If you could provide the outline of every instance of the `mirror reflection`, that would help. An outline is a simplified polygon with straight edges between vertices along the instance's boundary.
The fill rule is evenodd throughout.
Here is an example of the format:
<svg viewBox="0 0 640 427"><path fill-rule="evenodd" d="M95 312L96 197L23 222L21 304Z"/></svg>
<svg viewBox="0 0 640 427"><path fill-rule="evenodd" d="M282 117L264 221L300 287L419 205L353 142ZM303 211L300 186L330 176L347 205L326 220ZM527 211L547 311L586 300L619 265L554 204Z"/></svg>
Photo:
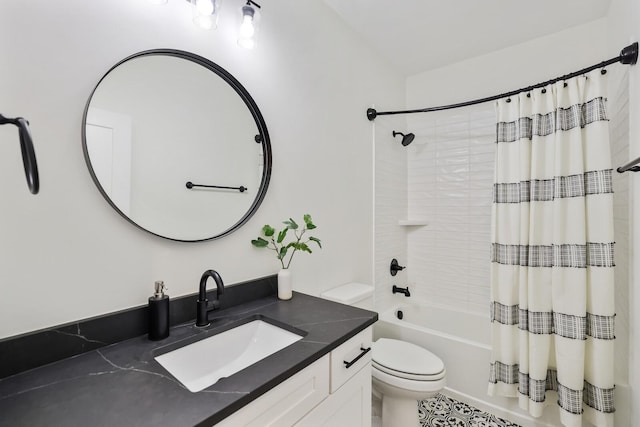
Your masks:
<svg viewBox="0 0 640 427"><path fill-rule="evenodd" d="M223 236L241 226L257 209L268 186L271 164L270 148L267 130L259 110L246 90L227 72L206 59L185 52L164 50L144 52L126 59L111 69L98 84L87 105L84 123L84 148L88 166L99 189L112 206L128 220L143 229L159 236L179 241L199 241Z"/></svg>

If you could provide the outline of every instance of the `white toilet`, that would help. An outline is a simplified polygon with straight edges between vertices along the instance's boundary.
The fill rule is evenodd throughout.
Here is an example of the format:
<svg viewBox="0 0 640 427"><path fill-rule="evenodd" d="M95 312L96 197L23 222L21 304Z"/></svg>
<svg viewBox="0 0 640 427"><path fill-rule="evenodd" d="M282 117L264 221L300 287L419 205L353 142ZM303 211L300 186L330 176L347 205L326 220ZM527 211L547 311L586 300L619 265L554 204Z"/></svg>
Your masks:
<svg viewBox="0 0 640 427"><path fill-rule="evenodd" d="M372 354L372 376L373 394L382 399L382 427L419 427L418 410L418 401L434 396L446 386L446 370L443 361L421 346L400 340L385 338L380 338L373 343ZM322 293L321 297L334 301L371 310L373 309L373 286L356 283L349 283Z"/></svg>
<svg viewBox="0 0 640 427"><path fill-rule="evenodd" d="M418 401L432 397L442 390L446 384L446 371L442 360L424 348L411 343L394 339L380 338L373 343L372 356L372 372L374 392L380 393L382 401L382 427L400 426L413 427L419 427L418 412Z"/></svg>

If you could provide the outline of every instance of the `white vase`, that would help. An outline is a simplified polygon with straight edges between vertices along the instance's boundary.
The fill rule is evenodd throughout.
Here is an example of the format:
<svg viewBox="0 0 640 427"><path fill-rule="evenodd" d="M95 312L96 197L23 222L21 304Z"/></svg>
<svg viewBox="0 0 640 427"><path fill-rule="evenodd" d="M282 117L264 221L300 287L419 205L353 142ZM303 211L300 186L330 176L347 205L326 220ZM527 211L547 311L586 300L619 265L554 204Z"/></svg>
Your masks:
<svg viewBox="0 0 640 427"><path fill-rule="evenodd" d="M282 300L288 300L292 298L292 278L290 270L286 269L281 269L278 273L278 298Z"/></svg>

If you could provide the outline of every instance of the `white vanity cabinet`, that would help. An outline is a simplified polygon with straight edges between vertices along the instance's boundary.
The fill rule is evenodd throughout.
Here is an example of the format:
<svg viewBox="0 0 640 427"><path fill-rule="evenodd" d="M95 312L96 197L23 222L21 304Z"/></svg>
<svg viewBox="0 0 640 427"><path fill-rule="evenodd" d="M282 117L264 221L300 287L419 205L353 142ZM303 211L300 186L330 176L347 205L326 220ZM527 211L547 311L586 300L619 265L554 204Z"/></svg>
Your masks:
<svg viewBox="0 0 640 427"><path fill-rule="evenodd" d="M321 427L371 427L371 355L370 351L372 338L372 327L368 327L331 352L222 421L215 426L230 427L248 426L255 427ZM353 362L347 366L346 362Z"/></svg>
<svg viewBox="0 0 640 427"><path fill-rule="evenodd" d="M296 427L371 427L371 366L369 360L353 377L339 388L336 392L331 394L308 414L295 424Z"/></svg>
<svg viewBox="0 0 640 427"><path fill-rule="evenodd" d="M236 412L215 425L225 427L243 427L291 426L304 416L326 398L329 394L329 379L328 375L330 355L326 355L315 362Z"/></svg>

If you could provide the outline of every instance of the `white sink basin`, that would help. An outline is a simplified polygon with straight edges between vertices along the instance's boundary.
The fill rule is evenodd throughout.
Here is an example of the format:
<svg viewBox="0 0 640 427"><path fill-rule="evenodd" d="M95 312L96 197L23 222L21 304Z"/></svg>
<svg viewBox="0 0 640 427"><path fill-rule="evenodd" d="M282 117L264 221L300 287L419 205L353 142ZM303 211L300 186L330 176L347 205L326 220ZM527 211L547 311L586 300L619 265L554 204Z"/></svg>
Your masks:
<svg viewBox="0 0 640 427"><path fill-rule="evenodd" d="M231 375L302 339L302 336L288 331L261 320L255 320L154 358L158 362L187 388L192 392L198 392L216 383L220 379Z"/></svg>

